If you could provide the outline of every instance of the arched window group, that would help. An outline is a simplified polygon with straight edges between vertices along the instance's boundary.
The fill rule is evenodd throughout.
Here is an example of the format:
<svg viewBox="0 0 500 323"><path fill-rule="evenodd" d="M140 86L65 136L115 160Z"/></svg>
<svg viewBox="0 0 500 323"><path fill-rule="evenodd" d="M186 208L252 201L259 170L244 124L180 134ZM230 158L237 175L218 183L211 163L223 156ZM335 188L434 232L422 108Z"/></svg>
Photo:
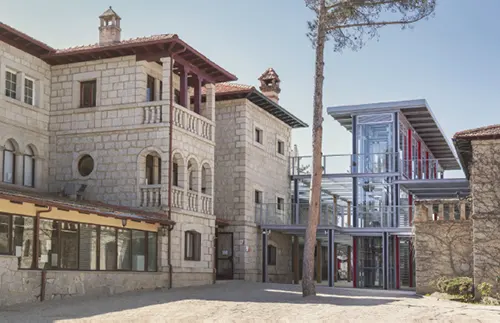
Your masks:
<svg viewBox="0 0 500 323"><path fill-rule="evenodd" d="M200 192L204 194L211 195L212 191L213 174L211 166L206 162L199 163L193 156L186 159L178 152L173 154L172 171L172 176L173 186L180 188L186 188L190 191L196 192Z"/></svg>
<svg viewBox="0 0 500 323"><path fill-rule="evenodd" d="M3 145L2 168L2 182L10 184L17 184L29 187L35 187L36 154L36 150L33 145L29 145L24 148L24 150L21 150L17 142L13 139L8 139Z"/></svg>

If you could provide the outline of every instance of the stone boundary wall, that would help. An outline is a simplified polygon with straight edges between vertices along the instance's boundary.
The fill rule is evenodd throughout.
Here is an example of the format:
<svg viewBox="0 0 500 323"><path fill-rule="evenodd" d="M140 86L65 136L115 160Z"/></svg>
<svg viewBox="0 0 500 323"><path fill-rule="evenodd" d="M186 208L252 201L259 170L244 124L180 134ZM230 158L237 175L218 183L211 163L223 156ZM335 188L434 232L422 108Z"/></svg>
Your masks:
<svg viewBox="0 0 500 323"><path fill-rule="evenodd" d="M111 295L125 292L146 289L144 290L168 287L168 273L162 272L119 272L115 271L111 272L99 271L64 271L46 271L45 297L45 301L83 295L90 296ZM17 258L13 256L0 256L0 308L6 306L22 303L40 302L42 279L42 270L18 270Z"/></svg>
<svg viewBox="0 0 500 323"><path fill-rule="evenodd" d="M417 293L422 294L431 293L435 291L434 282L441 277L473 277L473 223L471 218L461 212L461 216L449 214L445 217L442 216L443 210L447 208L446 204L453 205L458 201L441 202L434 208L438 211L433 214L432 209L435 201L428 201L427 204L420 202L416 202L415 239L416 287Z"/></svg>

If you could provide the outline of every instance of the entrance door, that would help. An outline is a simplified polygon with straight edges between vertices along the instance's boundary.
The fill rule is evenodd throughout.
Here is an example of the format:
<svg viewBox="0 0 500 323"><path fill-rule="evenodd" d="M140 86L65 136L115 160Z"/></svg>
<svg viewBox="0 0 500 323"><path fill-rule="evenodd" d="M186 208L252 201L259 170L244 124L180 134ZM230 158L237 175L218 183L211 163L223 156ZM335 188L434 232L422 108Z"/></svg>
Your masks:
<svg viewBox="0 0 500 323"><path fill-rule="evenodd" d="M383 288L384 279L383 276L383 264L382 237L354 237L357 241L357 259L356 263L357 287L366 288Z"/></svg>
<svg viewBox="0 0 500 323"><path fill-rule="evenodd" d="M217 257L216 264L216 279L221 280L233 279L233 233L227 232L217 232L217 242L216 253Z"/></svg>

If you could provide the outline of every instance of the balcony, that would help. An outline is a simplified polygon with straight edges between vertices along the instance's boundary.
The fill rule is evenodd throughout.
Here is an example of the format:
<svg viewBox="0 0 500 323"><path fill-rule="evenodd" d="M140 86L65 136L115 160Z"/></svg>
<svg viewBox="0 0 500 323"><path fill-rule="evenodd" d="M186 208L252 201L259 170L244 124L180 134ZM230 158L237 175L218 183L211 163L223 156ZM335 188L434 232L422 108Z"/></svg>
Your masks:
<svg viewBox="0 0 500 323"><path fill-rule="evenodd" d="M213 196L190 190L187 190L183 188L172 186L172 208L211 215L213 214ZM139 206L146 208L157 208L168 205L168 185L162 184L157 184L155 185L144 185L140 186Z"/></svg>
<svg viewBox="0 0 500 323"><path fill-rule="evenodd" d="M412 206L383 206L379 207L369 206L358 206L356 209L350 206L344 205L335 205L331 203L323 203L320 207L319 227L327 227L354 228L410 228L415 208ZM309 203L292 203L281 205L271 203L255 204L255 215L256 221L259 225L268 226L279 226L302 227L307 226L309 206Z"/></svg>
<svg viewBox="0 0 500 323"><path fill-rule="evenodd" d="M416 217L415 222L437 221L454 221L471 219L470 218L472 211L472 202L468 199L443 199L439 200L417 200L415 203Z"/></svg>
<svg viewBox="0 0 500 323"><path fill-rule="evenodd" d="M214 142L214 135L215 123L201 115L194 112L186 108L174 103L173 119L173 123L176 128L181 129L186 132L193 135Z"/></svg>

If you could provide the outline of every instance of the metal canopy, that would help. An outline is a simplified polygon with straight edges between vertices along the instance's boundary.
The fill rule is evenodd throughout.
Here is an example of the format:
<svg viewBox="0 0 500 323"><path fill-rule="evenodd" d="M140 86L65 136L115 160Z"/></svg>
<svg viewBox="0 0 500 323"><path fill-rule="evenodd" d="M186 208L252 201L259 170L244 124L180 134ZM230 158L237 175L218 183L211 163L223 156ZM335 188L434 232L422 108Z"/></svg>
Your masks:
<svg viewBox="0 0 500 323"><path fill-rule="evenodd" d="M464 178L459 178L455 179L437 179L415 180L397 180L393 183L398 184L403 188L407 189L410 193L415 195L417 199L437 199L456 198L457 196L464 197L470 195L469 181Z"/></svg>
<svg viewBox="0 0 500 323"><path fill-rule="evenodd" d="M352 116L361 114L374 113L374 114L381 113L394 112L398 111L402 113L416 132L422 139L433 155L435 159L439 160L439 163L444 170L460 170L461 168L451 144L447 139L427 103L425 99L415 100L388 102L356 105L329 107L327 110L330 115L349 131L352 131Z"/></svg>

